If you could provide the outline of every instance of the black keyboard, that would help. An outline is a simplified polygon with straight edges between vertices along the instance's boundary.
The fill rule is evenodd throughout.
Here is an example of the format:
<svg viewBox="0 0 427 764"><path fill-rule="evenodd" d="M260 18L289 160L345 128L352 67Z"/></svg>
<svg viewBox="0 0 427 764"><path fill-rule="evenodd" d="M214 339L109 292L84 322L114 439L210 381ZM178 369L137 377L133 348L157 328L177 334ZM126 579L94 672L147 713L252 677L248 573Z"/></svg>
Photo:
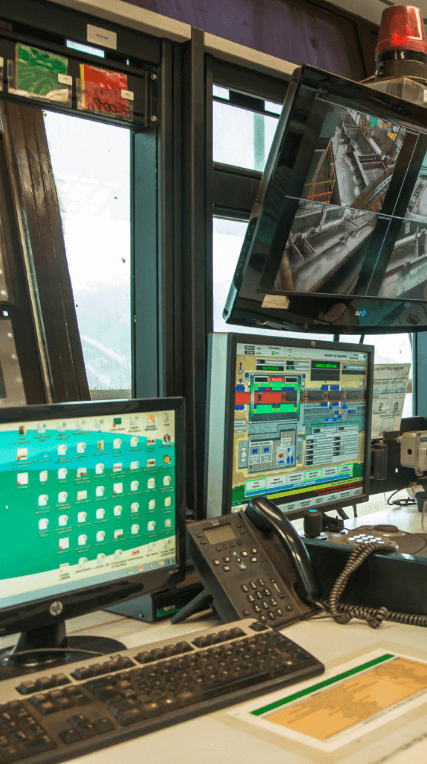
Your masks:
<svg viewBox="0 0 427 764"><path fill-rule="evenodd" d="M252 619L233 623L188 634L179 641L168 639L143 647L134 648L100 659L93 658L67 665L67 671L50 674L42 672L4 681L0 684L0 764L24 760L30 764L60 762L223 708L322 673L325 667L308 652L280 633Z"/></svg>

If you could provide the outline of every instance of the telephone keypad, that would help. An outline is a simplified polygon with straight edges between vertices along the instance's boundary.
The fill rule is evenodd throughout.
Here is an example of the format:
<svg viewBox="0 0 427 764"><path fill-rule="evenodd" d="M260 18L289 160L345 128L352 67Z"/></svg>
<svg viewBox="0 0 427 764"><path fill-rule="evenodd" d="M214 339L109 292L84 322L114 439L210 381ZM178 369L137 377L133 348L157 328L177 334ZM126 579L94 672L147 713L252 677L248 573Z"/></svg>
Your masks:
<svg viewBox="0 0 427 764"><path fill-rule="evenodd" d="M278 608L278 601L285 599L285 595L280 589L275 578L265 579L261 577L257 579L248 580L244 583L240 583L239 590L246 595L245 599L250 606L249 610L243 601L240 611L243 617L254 616L259 622L270 623L274 620L283 618L285 608L287 612L292 611L293 607L289 606ZM217 553L224 552L216 558L211 559L211 564L227 574L247 570L248 562L256 566L260 561L258 548L254 546L249 547L251 541L240 538L232 542L221 543L214 547ZM237 526L242 536L244 532L243 527ZM256 574L256 567L253 572Z"/></svg>

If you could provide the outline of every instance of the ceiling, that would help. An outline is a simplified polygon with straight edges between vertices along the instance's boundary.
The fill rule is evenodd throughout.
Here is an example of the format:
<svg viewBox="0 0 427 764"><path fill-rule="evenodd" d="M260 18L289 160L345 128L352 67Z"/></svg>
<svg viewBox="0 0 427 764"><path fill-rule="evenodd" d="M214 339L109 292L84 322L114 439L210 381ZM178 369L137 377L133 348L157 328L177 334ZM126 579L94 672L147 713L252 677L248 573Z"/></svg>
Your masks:
<svg viewBox="0 0 427 764"><path fill-rule="evenodd" d="M391 0L336 0L336 2L329 0L332 4L348 11L379 25L380 23L382 14L386 7L390 5L399 4L391 2ZM418 0L413 4L421 9L424 19L425 24L427 20L427 0Z"/></svg>

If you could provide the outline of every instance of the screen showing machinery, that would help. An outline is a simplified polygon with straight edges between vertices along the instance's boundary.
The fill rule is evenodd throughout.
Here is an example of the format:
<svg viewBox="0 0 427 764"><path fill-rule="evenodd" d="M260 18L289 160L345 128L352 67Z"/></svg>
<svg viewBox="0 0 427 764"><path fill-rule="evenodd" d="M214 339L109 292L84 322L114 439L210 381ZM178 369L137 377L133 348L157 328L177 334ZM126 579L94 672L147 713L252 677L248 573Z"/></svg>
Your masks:
<svg viewBox="0 0 427 764"><path fill-rule="evenodd" d="M368 346L233 335L223 340L227 335L213 335L211 353L212 361L211 374L225 350L227 355L228 397L224 413L224 458L225 462L222 506L229 504L233 511L241 510L252 497L263 495L278 503L287 512L301 515L306 508L329 509L366 500L368 492L372 382L373 348ZM219 419L211 421L211 427L218 438L220 425ZM211 448L215 454L214 444L210 437ZM211 514L216 514L212 503Z"/></svg>
<svg viewBox="0 0 427 764"><path fill-rule="evenodd" d="M182 399L158 399L145 401L113 401L1 409L0 417L0 459L2 535L0 561L0 634L35 628L38 624L48 626L59 617L75 616L134 593L164 586L178 573L182 553L180 523L183 510L183 410Z"/></svg>
<svg viewBox="0 0 427 764"><path fill-rule="evenodd" d="M304 65L292 78L253 210L223 315L228 322L254 326L260 317L274 328L291 328L330 332L332 323L341 331L380 332L425 329L427 296L427 134L424 108L362 84Z"/></svg>

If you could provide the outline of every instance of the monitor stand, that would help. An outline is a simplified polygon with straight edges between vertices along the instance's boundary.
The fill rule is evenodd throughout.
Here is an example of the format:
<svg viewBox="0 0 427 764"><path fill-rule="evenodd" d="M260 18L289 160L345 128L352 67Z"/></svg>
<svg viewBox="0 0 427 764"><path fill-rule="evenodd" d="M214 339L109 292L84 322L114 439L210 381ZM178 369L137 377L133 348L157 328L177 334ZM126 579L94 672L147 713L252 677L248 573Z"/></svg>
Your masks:
<svg viewBox="0 0 427 764"><path fill-rule="evenodd" d="M45 670L51 673L67 664L91 657L89 653L94 652L93 659L95 663L99 654L106 655L115 653L126 648L124 644L117 640L105 637L88 636L84 635L67 637L66 632L65 621L60 621L48 626L23 632L15 646L0 650L0 681L23 675Z"/></svg>

